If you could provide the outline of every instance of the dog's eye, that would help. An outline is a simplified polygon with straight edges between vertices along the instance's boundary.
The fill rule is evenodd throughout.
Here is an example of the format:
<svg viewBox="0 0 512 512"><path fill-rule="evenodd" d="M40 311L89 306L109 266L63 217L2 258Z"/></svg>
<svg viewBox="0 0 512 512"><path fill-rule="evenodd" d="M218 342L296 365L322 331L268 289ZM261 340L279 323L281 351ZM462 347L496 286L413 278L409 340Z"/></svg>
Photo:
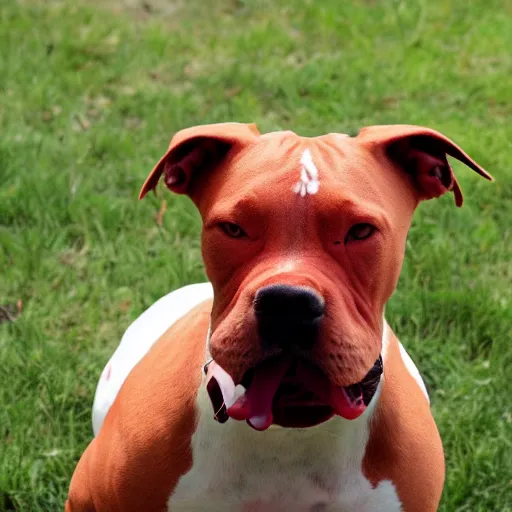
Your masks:
<svg viewBox="0 0 512 512"><path fill-rule="evenodd" d="M376 230L375 226L368 223L360 223L352 226L349 230L345 238L345 244L351 241L355 241L364 240L368 238L373 235Z"/></svg>
<svg viewBox="0 0 512 512"><path fill-rule="evenodd" d="M221 222L223 223L219 223L219 226L226 235L232 238L241 238L247 236L245 232L243 231L241 227L233 223L227 222Z"/></svg>

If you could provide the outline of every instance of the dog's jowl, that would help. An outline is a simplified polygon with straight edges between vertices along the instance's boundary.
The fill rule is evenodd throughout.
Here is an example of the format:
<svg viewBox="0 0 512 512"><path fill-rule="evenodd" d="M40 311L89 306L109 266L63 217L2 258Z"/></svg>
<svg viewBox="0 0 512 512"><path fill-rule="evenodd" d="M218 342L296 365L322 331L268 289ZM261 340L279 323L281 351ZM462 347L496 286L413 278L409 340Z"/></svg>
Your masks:
<svg viewBox="0 0 512 512"><path fill-rule="evenodd" d="M129 327L99 380L93 410L95 437L83 455L72 478L66 510L72 512L298 511L430 512L437 510L444 482L445 469L442 443L430 411L428 395L417 368L386 322L383 311L398 281L412 215L419 202L452 191L457 207L462 204L462 192L446 157L454 157L488 180L492 177L450 140L432 129L404 125L368 127L353 137L336 133L308 139L289 131L260 134L254 125L230 123L189 128L177 134L141 189L141 198L162 179L171 192L189 195L202 216L202 253L209 282L186 286L157 301Z"/></svg>

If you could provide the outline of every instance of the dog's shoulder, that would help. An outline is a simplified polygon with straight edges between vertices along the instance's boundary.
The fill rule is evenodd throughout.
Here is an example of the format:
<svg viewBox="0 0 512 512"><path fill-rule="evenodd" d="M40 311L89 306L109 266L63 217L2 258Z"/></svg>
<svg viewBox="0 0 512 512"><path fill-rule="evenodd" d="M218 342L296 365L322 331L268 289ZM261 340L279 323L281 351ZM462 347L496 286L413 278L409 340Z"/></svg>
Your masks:
<svg viewBox="0 0 512 512"><path fill-rule="evenodd" d="M384 373L382 383L382 392L371 423L370 434L364 461L364 471L369 480L375 485L384 480L390 480L394 483L405 510L418 511L436 510L440 499L445 477L443 448L439 433L430 411L430 404L423 381L415 365L392 331L390 330L384 357Z"/></svg>
<svg viewBox="0 0 512 512"><path fill-rule="evenodd" d="M72 479L66 512L96 510L121 511L160 510L164 508L166 499L182 474L192 465L191 439L196 423L196 398L201 379L201 371L206 355L206 340L210 318L211 304L209 300L195 307L167 330L129 374L108 414L98 435L83 454Z"/></svg>

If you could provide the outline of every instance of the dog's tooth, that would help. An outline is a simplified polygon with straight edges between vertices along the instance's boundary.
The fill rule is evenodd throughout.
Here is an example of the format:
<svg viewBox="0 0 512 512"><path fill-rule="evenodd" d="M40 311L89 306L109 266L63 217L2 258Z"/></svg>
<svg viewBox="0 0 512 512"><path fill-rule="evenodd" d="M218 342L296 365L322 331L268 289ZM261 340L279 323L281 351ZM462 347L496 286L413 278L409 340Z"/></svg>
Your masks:
<svg viewBox="0 0 512 512"><path fill-rule="evenodd" d="M226 407L228 408L234 403L236 399L235 392L235 385L233 380L229 374L218 364L214 360L208 365L207 374L207 381L213 377L215 378L218 384L222 394Z"/></svg>
<svg viewBox="0 0 512 512"><path fill-rule="evenodd" d="M234 396L233 403L240 397L246 394L246 389L243 385L239 384L235 386Z"/></svg>

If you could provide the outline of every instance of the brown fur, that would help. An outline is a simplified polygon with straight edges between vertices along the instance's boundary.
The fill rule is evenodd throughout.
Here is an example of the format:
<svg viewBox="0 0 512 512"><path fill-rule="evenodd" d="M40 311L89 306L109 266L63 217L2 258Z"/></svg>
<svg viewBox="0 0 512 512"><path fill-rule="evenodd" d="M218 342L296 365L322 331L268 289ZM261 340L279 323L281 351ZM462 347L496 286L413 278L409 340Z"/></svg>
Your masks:
<svg viewBox="0 0 512 512"><path fill-rule="evenodd" d="M195 308L167 331L128 376L106 418L99 435L92 441L80 460L72 480L65 512L160 512L167 510L166 501L181 475L192 466L190 440L195 428L195 400L201 379L201 368L205 358L206 339L211 303L207 302Z"/></svg>
<svg viewBox="0 0 512 512"><path fill-rule="evenodd" d="M398 342L395 336L391 335L384 368L384 377L382 390L373 421L369 440L363 465L363 472L374 486L382 480L389 479L394 483L399 497L406 512L433 512L437 511L443 487L445 474L444 459L442 443L427 400L425 396L405 366L401 357Z"/></svg>

